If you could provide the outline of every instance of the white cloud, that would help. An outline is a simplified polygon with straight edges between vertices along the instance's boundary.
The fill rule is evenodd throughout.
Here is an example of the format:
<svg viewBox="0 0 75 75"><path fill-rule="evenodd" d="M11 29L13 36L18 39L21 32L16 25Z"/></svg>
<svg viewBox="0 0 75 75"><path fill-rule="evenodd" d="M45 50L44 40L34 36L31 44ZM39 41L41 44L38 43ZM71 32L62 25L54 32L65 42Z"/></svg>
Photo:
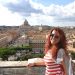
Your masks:
<svg viewBox="0 0 75 75"><path fill-rule="evenodd" d="M32 15L31 18L32 16L35 20L36 18L37 23L36 21L37 24L40 23L44 24L43 23L45 24L49 24L60 25L73 25L74 27L75 21L75 1L71 3L64 6L55 5L53 4L47 7L46 7L41 4L36 4L38 3L34 4L34 2L32 3L35 8L40 9L43 11L43 16L41 13L39 17L37 13L36 15L38 16L35 16L35 19ZM33 22L33 21L32 20L32 22ZM44 23L44 22L45 22L46 23Z"/></svg>
<svg viewBox="0 0 75 75"><path fill-rule="evenodd" d="M40 3L39 4L35 2L34 2L31 0L29 0L29 2L33 8L38 9L42 9L40 10L44 9L45 6Z"/></svg>
<svg viewBox="0 0 75 75"><path fill-rule="evenodd" d="M65 24L64 25L66 24L68 25L69 24L73 24L71 25L75 24L75 20L74 22L75 18L75 1L69 4L63 6L59 5L52 4L49 6L44 6L43 4L39 3L39 4L35 2L32 1L34 0L0 0L0 17L1 15L0 20L0 26L1 24L4 25L2 24L7 25L19 25L23 23L24 19L27 19L31 25L45 24L48 25L53 24L51 25L55 24L53 25L57 24L55 25L63 24L61 25ZM8 4L8 7L2 6L5 4ZM27 10L26 7L26 2L27 4ZM12 5L10 4L8 3L12 3ZM24 7L25 4L25 9ZM1 5L2 3L3 5Z"/></svg>
<svg viewBox="0 0 75 75"><path fill-rule="evenodd" d="M3 4L9 3L12 2L13 3L17 3L19 1L17 0L0 0L0 3Z"/></svg>
<svg viewBox="0 0 75 75"><path fill-rule="evenodd" d="M74 2L65 6L64 8L67 14L67 16L75 16L75 0Z"/></svg>
<svg viewBox="0 0 75 75"><path fill-rule="evenodd" d="M45 7L44 6L43 11L46 15L50 15L54 14L54 15L59 17L60 16L75 16L75 2L72 3L65 6L53 5L55 4L50 5L49 7Z"/></svg>
<svg viewBox="0 0 75 75"><path fill-rule="evenodd" d="M21 16L17 13L13 13L6 8L0 5L0 25L18 25L22 24L23 21L22 16Z"/></svg>
<svg viewBox="0 0 75 75"><path fill-rule="evenodd" d="M32 13L31 16L27 17L27 18L30 22L30 24L35 25L37 24L38 26L38 24L49 25L50 21L52 24L53 20L53 18L54 17L50 16L39 14Z"/></svg>

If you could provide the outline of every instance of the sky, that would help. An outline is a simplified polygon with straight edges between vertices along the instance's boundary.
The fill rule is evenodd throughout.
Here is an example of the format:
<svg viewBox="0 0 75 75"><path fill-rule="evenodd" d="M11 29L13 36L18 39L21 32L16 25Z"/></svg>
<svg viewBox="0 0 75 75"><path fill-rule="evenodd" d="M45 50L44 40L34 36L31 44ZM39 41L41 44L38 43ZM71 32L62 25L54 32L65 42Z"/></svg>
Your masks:
<svg viewBox="0 0 75 75"><path fill-rule="evenodd" d="M22 25L25 20L26 19L29 23L29 24L33 26L38 25L42 25L57 26L75 26L75 0L0 0L0 26L4 25L7 26L18 26Z"/></svg>

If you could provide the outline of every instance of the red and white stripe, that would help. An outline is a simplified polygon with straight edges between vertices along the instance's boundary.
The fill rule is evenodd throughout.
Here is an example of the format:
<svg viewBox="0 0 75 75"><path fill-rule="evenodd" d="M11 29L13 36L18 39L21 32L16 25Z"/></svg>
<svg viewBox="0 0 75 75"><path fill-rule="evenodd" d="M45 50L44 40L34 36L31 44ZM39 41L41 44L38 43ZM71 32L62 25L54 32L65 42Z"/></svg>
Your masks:
<svg viewBox="0 0 75 75"><path fill-rule="evenodd" d="M44 57L45 64L46 66L46 70L45 75L63 75L63 71L61 65L61 64L54 63L56 62L52 59L52 55L49 55L52 53L47 53Z"/></svg>

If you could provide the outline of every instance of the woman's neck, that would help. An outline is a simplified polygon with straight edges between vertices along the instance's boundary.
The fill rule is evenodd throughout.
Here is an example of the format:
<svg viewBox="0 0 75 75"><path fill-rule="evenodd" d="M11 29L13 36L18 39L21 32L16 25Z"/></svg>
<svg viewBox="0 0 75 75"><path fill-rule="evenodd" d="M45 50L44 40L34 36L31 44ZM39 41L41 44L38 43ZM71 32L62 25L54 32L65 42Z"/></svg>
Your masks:
<svg viewBox="0 0 75 75"><path fill-rule="evenodd" d="M57 58L58 46L54 45L51 47L52 56L55 60Z"/></svg>
<svg viewBox="0 0 75 75"><path fill-rule="evenodd" d="M58 49L58 46L56 45L54 45L50 48L53 49Z"/></svg>

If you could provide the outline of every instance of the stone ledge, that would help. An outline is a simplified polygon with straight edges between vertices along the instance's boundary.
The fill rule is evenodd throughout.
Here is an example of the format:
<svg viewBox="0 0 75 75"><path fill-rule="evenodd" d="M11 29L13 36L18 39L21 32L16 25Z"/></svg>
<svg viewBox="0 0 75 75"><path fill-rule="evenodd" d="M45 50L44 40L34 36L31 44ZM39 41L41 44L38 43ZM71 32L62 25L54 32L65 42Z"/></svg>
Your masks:
<svg viewBox="0 0 75 75"><path fill-rule="evenodd" d="M28 62L29 61L0 61L0 68L19 68L26 67ZM75 60L72 60L74 64L75 64ZM34 65L37 66L44 66L42 65Z"/></svg>
<svg viewBox="0 0 75 75"><path fill-rule="evenodd" d="M0 61L0 68L12 68L15 67L13 68L18 67L23 67L27 66L28 61Z"/></svg>

